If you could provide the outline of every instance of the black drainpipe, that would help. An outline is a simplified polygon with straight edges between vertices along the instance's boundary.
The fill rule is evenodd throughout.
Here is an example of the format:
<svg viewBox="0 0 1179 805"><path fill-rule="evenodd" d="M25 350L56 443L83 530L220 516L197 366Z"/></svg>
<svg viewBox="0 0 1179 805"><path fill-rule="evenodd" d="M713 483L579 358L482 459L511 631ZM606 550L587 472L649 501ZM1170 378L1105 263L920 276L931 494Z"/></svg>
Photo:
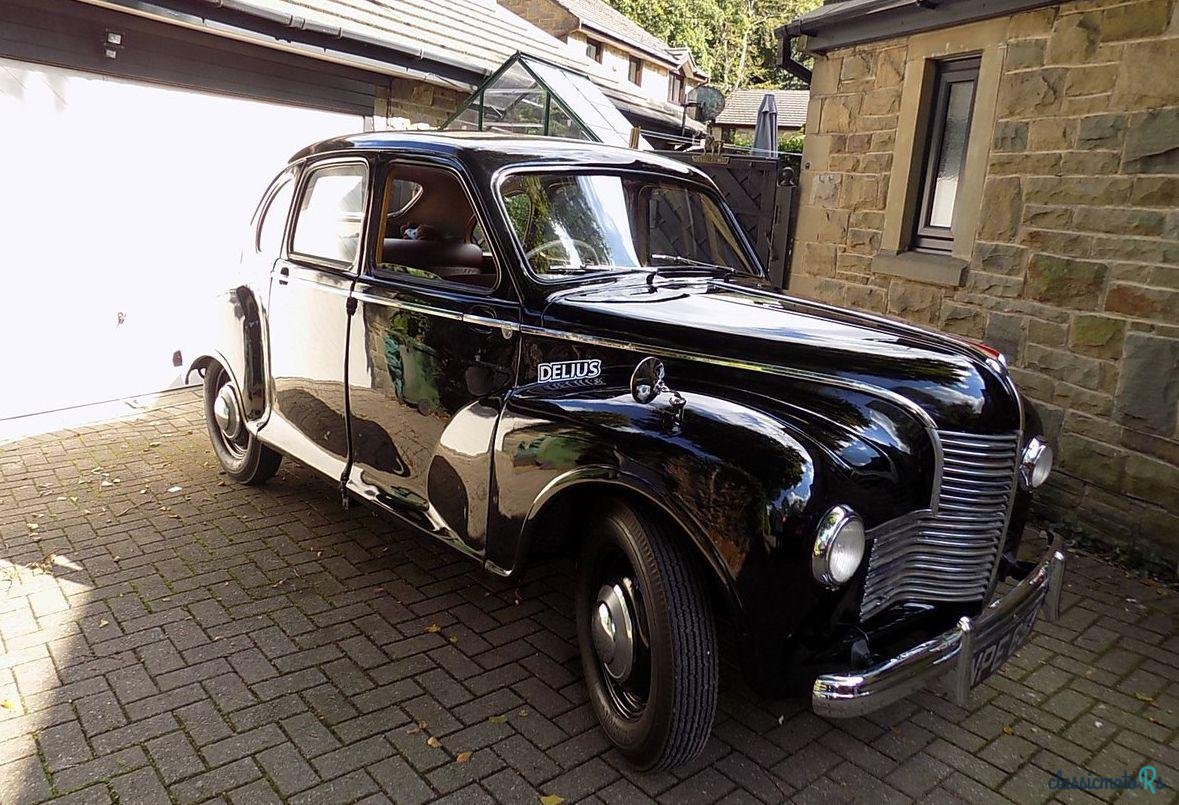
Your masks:
<svg viewBox="0 0 1179 805"><path fill-rule="evenodd" d="M792 41L796 36L801 35L801 31L795 29L795 23L788 23L777 30L778 37L781 44L779 66L787 72L804 82L809 88L812 78L812 70L794 59L792 53Z"/></svg>

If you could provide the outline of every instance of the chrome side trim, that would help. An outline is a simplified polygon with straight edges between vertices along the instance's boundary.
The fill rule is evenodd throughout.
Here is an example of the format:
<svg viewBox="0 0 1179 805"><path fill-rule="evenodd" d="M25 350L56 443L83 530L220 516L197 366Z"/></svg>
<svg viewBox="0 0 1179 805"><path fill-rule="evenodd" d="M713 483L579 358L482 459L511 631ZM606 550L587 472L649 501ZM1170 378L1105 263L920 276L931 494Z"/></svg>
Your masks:
<svg viewBox="0 0 1179 805"><path fill-rule="evenodd" d="M635 351L675 359L701 362L707 364L786 377L823 384L828 384L857 391L873 397L887 399L910 413L924 426L934 451L934 480L931 491L930 509L936 512L942 474L942 448L935 422L927 412L914 402L895 392L865 383L835 376L752 361L729 358L677 349L653 347L619 339L576 333L523 323L518 330L525 335L571 341L605 348Z"/></svg>
<svg viewBox="0 0 1179 805"><path fill-rule="evenodd" d="M467 318L464 314L453 311L435 308L416 303L392 299L360 292L355 292L351 295L361 302L379 305L409 312L419 313L457 321L462 321Z"/></svg>

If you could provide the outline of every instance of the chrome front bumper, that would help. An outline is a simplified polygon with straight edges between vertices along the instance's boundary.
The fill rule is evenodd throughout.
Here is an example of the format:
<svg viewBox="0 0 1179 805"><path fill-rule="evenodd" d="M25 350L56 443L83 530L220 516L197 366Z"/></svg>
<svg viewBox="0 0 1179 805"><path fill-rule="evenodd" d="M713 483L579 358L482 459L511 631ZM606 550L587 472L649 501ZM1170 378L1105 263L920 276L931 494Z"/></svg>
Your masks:
<svg viewBox="0 0 1179 805"><path fill-rule="evenodd" d="M939 676L949 675L949 686L955 702L964 706L974 685L1026 640L1037 615L1042 609L1047 620L1057 619L1066 556L1063 540L1057 536L1039 563L1008 593L992 602L975 618L962 617L955 628L858 674L829 674L818 676L813 686L812 707L817 714L828 717L855 717L884 707L922 688ZM1001 634L997 643L991 638Z"/></svg>

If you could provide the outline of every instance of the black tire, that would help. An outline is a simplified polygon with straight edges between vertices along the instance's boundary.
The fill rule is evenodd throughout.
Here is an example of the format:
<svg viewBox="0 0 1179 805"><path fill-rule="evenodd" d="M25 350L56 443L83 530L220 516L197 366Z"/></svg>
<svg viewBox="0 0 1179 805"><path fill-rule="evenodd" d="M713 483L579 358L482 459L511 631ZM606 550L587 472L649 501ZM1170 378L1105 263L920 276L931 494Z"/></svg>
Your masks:
<svg viewBox="0 0 1179 805"><path fill-rule="evenodd" d="M204 382L204 410L207 427L214 451L222 467L229 476L237 482L249 485L259 485L266 482L277 472L282 458L281 454L265 446L242 426L237 438L230 438L223 432L214 415L214 403L222 387L230 383L229 375L220 364L213 362L206 367Z"/></svg>
<svg viewBox="0 0 1179 805"><path fill-rule="evenodd" d="M699 754L709 738L716 712L718 681L717 637L714 613L705 585L682 545L658 523L642 516L622 501L609 500L590 527L581 550L575 594L578 640L590 702L608 738L628 761L641 770L666 769L687 763ZM597 618L603 590L623 590L636 627L632 667L625 681L614 679L595 646L593 618ZM629 571L634 575L612 586L609 582L610 575ZM644 660L647 697L641 696ZM616 631L612 618L610 630L599 635Z"/></svg>

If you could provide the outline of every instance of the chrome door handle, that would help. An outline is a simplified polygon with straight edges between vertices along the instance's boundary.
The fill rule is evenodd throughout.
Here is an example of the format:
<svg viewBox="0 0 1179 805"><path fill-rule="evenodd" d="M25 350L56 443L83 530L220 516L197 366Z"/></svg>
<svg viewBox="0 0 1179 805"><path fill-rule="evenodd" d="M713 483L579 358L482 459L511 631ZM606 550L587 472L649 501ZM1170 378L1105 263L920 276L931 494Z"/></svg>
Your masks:
<svg viewBox="0 0 1179 805"><path fill-rule="evenodd" d="M290 272L289 267L283 266L278 270L279 277L277 281L279 285L284 285L288 284L288 280Z"/></svg>

